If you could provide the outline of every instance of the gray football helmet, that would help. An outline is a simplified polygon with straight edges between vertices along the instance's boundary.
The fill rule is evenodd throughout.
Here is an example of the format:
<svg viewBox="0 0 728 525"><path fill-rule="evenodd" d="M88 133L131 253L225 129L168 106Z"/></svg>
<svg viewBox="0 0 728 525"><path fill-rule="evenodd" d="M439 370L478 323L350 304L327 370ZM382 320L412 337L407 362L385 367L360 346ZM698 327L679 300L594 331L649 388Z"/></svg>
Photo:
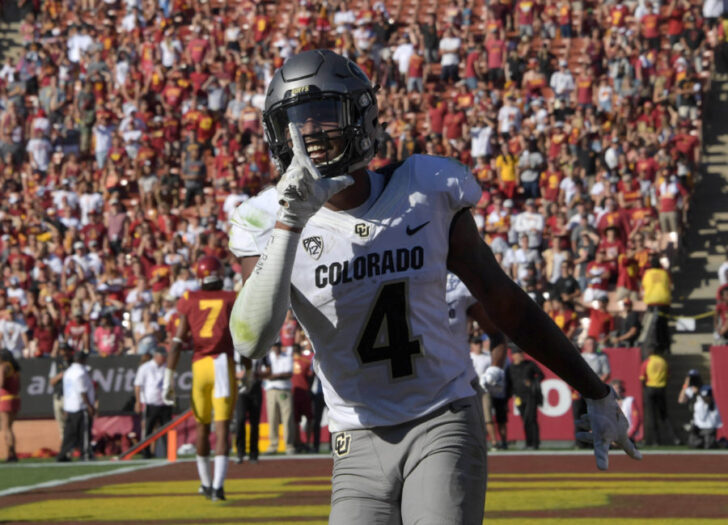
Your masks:
<svg viewBox="0 0 728 525"><path fill-rule="evenodd" d="M380 133L375 88L360 68L352 61L329 50L310 50L289 58L275 74L267 89L263 122L266 137L279 171L283 173L291 163L293 155L287 123L292 122L301 128L308 122L307 132L302 135L310 153L314 148L326 152L324 159L318 158L315 164L323 177L334 176L352 172L366 167L375 154ZM344 139L344 151L334 158L329 158L332 139Z"/></svg>

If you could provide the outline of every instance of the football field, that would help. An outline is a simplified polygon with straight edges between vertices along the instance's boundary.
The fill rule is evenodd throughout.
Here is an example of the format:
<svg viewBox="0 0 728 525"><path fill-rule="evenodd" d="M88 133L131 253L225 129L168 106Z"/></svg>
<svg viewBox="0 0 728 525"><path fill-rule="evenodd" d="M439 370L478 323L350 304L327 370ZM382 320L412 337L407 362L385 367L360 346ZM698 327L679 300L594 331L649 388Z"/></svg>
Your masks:
<svg viewBox="0 0 728 525"><path fill-rule="evenodd" d="M32 464L0 467L0 478L6 481L0 491L0 523L83 523L87 524L226 523L326 523L329 507L331 459L319 457L296 457L282 459L266 458L255 464L230 465L226 487L227 501L213 503L196 494L199 483L194 462L106 462L88 465L86 474L82 465ZM508 452L489 455L490 474L486 508L486 523L505 524L665 524L728 523L728 453L647 453L640 463L615 453L611 456L610 472L596 471L592 455L584 453L522 453ZM9 477L18 481L14 484L6 482Z"/></svg>

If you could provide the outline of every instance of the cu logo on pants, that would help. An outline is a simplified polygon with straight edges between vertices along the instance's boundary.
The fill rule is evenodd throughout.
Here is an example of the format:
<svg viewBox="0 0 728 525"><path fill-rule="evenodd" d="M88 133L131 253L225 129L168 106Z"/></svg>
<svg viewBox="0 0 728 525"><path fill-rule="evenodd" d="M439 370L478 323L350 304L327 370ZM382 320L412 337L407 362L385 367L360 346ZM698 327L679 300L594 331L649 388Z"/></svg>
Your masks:
<svg viewBox="0 0 728 525"><path fill-rule="evenodd" d="M351 436L349 433L338 433L334 441L334 450L338 458L339 457L347 456L350 450Z"/></svg>

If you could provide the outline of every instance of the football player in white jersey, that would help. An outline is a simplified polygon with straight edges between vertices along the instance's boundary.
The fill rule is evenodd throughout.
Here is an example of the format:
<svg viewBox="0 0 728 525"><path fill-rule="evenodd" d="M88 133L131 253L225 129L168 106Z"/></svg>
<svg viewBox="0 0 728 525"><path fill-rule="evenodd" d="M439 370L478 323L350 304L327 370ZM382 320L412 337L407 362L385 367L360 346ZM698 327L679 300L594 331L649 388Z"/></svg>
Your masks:
<svg viewBox="0 0 728 525"><path fill-rule="evenodd" d="M458 275L485 309L495 325L587 398L598 467L607 468L607 448L615 440L634 458L640 455L626 437L626 424L613 391L596 376L550 318L504 274L480 236L468 209L478 202L481 191L468 169L451 159L416 155L386 174L366 171L381 135L375 91L362 71L351 61L330 51L310 50L287 59L267 88L263 119L267 140L282 177L273 194L259 197L278 200L277 217L270 217L250 199L233 215L230 248L241 259L245 281L232 314L230 326L236 350L250 359L264 356L277 334L290 303L313 345L315 372L321 381L329 411L334 450L330 523L482 523L486 480L486 450L482 414L471 383L471 363L454 347L446 313L445 288L448 268ZM260 245L265 227L271 230L264 247Z"/></svg>

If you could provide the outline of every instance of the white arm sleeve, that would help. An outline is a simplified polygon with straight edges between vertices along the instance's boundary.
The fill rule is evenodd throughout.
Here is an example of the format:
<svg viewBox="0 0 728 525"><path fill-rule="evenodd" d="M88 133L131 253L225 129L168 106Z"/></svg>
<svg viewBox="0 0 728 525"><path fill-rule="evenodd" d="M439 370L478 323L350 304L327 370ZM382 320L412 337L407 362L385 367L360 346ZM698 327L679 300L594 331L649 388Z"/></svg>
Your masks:
<svg viewBox="0 0 728 525"><path fill-rule="evenodd" d="M235 350L244 356L253 359L260 359L266 354L274 342L283 323L290 301L291 274L300 233L279 229L274 229L256 266L237 297L230 318L230 328Z"/></svg>

